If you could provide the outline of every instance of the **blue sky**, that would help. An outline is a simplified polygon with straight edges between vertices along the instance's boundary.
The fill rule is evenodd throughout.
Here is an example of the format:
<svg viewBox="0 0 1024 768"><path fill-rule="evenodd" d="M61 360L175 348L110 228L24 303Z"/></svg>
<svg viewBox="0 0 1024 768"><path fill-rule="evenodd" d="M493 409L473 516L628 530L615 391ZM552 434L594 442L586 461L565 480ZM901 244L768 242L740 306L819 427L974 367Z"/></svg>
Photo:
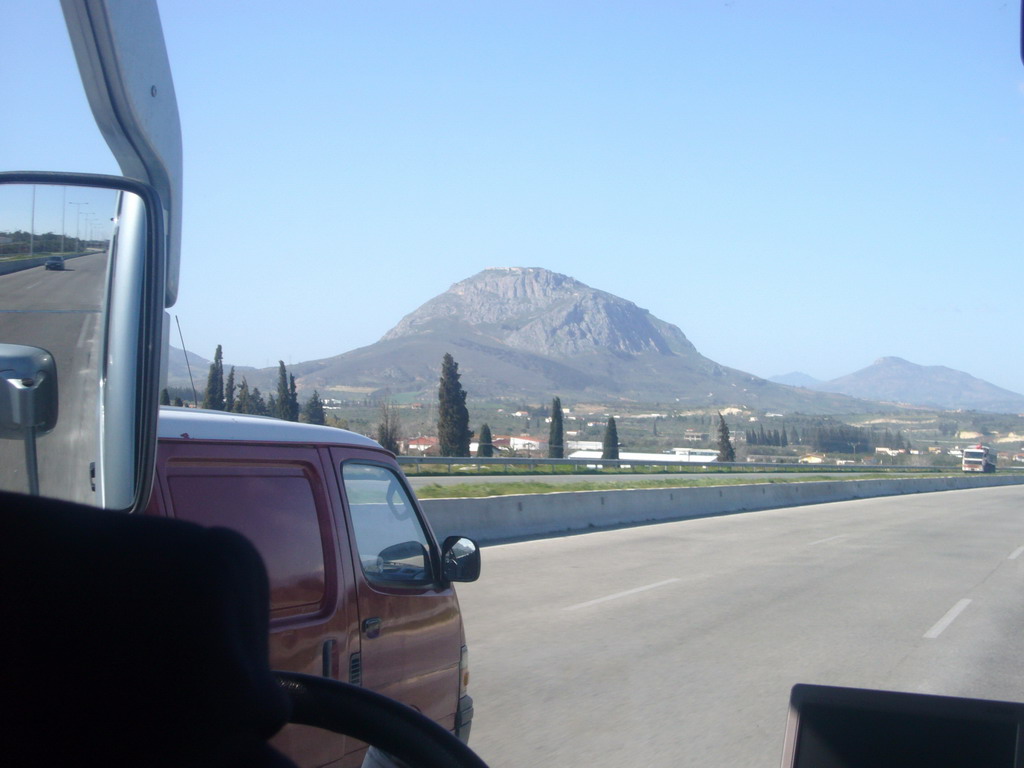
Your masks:
<svg viewBox="0 0 1024 768"><path fill-rule="evenodd" d="M173 0L160 3L184 131L185 187L182 282L177 314L190 349L207 357L222 343L227 362L259 366L331 356L375 341L407 313L455 283L489 266L541 266L631 300L682 329L702 353L724 364L767 377L799 369L823 380L852 372L885 355L956 368L1024 393L1024 355L1020 355L1020 257L1024 241L1024 70L1020 64L1018 3L986 0L919 2L741 0L672 2L238 2ZM6 27L0 69L8 109L0 127L0 167L117 172L87 110L56 3L0 0Z"/></svg>

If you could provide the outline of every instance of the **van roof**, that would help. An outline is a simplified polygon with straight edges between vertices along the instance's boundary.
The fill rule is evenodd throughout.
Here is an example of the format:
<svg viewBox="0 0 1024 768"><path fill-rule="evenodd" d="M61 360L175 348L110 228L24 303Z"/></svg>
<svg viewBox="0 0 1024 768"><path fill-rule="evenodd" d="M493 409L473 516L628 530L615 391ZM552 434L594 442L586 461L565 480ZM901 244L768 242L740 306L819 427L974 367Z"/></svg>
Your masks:
<svg viewBox="0 0 1024 768"><path fill-rule="evenodd" d="M158 437L162 439L195 439L273 442L312 443L365 447L383 450L377 442L365 436L346 430L326 426L284 421L276 418L210 410L168 406L160 406L158 423Z"/></svg>

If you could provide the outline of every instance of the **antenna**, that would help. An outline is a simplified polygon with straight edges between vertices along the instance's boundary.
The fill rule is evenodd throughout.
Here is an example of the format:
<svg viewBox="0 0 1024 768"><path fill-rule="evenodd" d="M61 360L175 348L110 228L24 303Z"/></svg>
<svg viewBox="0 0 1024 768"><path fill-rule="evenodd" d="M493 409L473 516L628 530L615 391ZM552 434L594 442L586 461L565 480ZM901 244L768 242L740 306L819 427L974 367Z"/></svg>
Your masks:
<svg viewBox="0 0 1024 768"><path fill-rule="evenodd" d="M187 350L185 346L178 316L175 314L175 319L179 332L179 336L182 345L182 349L189 375L190 381L192 387L194 398L195 407L198 408L198 399L191 370L190 363L189 363Z"/></svg>

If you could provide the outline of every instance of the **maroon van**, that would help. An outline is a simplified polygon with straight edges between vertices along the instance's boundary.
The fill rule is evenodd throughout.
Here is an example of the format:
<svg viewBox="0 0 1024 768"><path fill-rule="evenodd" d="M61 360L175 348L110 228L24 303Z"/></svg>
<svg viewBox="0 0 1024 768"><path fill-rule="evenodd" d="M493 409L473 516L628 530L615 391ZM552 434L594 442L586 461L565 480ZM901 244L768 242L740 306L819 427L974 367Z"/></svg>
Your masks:
<svg viewBox="0 0 1024 768"><path fill-rule="evenodd" d="M235 529L250 538L262 555L269 573L271 601L271 666L276 669L319 675L367 687L413 707L466 740L474 710L466 689L468 670L463 625L452 581L473 581L479 573L479 552L474 541L451 536L439 547L394 457L369 438L340 429L223 412L163 407L159 419L156 475L148 513ZM366 745L353 739L290 725L274 742L302 766L359 765Z"/></svg>

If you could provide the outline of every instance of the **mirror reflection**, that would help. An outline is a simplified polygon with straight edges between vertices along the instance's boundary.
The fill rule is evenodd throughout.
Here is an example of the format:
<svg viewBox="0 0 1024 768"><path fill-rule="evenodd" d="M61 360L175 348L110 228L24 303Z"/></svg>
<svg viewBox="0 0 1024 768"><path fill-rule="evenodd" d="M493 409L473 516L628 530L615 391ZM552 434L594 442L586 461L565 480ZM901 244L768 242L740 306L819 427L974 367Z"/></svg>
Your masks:
<svg viewBox="0 0 1024 768"><path fill-rule="evenodd" d="M0 489L96 504L93 474L101 437L99 400L107 292L112 270L111 243L116 227L119 194L116 190L70 186L16 184L0 186L0 379L0 467Z"/></svg>

